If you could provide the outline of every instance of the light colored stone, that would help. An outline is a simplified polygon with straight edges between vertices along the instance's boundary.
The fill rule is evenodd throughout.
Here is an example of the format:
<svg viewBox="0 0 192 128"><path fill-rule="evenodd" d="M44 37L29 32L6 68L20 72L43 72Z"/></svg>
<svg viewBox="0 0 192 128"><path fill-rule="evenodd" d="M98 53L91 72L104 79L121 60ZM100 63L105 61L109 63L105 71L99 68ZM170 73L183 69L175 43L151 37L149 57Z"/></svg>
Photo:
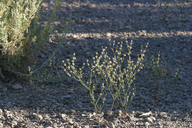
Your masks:
<svg viewBox="0 0 192 128"><path fill-rule="evenodd" d="M121 116L123 114L122 110L115 110L115 114L118 114L116 115Z"/></svg>
<svg viewBox="0 0 192 128"><path fill-rule="evenodd" d="M106 35L107 37L111 37L112 34L111 33L107 33Z"/></svg>
<svg viewBox="0 0 192 128"><path fill-rule="evenodd" d="M3 112L1 108L0 111L0 115L3 115Z"/></svg>
<svg viewBox="0 0 192 128"><path fill-rule="evenodd" d="M111 122L109 122L108 127L111 128L115 128L115 125Z"/></svg>
<svg viewBox="0 0 192 128"><path fill-rule="evenodd" d="M147 117L147 121L151 122L152 123L157 119L154 117Z"/></svg>
<svg viewBox="0 0 192 128"><path fill-rule="evenodd" d="M134 122L139 121L142 119L138 118L134 117L135 116L131 116L129 117L131 121L136 121Z"/></svg>
<svg viewBox="0 0 192 128"><path fill-rule="evenodd" d="M73 125L67 125L67 128L73 128Z"/></svg>
<svg viewBox="0 0 192 128"><path fill-rule="evenodd" d="M3 124L1 122L0 124L0 128L3 128Z"/></svg>
<svg viewBox="0 0 192 128"><path fill-rule="evenodd" d="M89 125L84 125L83 128L90 128Z"/></svg>
<svg viewBox="0 0 192 128"><path fill-rule="evenodd" d="M148 122L145 122L145 127L148 128L149 124Z"/></svg>
<svg viewBox="0 0 192 128"><path fill-rule="evenodd" d="M11 121L12 127L14 127L18 124L17 121L13 120L12 123Z"/></svg>
<svg viewBox="0 0 192 128"><path fill-rule="evenodd" d="M151 110L150 112L144 113L139 116L141 117L148 117L152 114Z"/></svg>
<svg viewBox="0 0 192 128"><path fill-rule="evenodd" d="M16 90L22 89L22 86L19 84L15 84L11 87Z"/></svg>
<svg viewBox="0 0 192 128"><path fill-rule="evenodd" d="M160 118L167 118L167 113L165 112L160 112L160 114L158 114L162 117Z"/></svg>
<svg viewBox="0 0 192 128"><path fill-rule="evenodd" d="M34 118L38 120L42 120L43 118L43 116L39 114L35 113L33 113Z"/></svg>

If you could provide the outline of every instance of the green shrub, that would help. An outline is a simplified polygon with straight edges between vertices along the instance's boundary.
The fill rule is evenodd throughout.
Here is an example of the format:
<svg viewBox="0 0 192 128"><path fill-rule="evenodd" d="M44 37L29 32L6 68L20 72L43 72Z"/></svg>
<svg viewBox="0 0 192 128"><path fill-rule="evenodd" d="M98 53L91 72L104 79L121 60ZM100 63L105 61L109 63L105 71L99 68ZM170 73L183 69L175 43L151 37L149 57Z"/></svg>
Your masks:
<svg viewBox="0 0 192 128"><path fill-rule="evenodd" d="M52 21L54 21L56 17L56 13L59 8L60 8L61 4L61 0L55 0L55 6L50 16L48 21L45 25L43 29L44 30L41 30L41 26L37 24L38 21L40 16L39 11L41 10L41 6L42 0L2 0L0 3L0 53L1 51L0 58L0 65L10 72L14 73L18 75L22 75L23 73L27 73L28 69L27 67L32 64L34 63L35 58L39 53L39 51L43 50L42 48L46 42L45 37L51 33L53 29L53 26L51 26Z"/></svg>
<svg viewBox="0 0 192 128"><path fill-rule="evenodd" d="M62 38L61 36L61 41L53 51L52 55L42 64L39 65L41 66L37 66L37 62L36 60L32 66L28 66L28 69L29 75L27 75L30 79L30 83L31 85L38 84L36 85L37 87L39 83L43 83L48 82L55 83L63 81L63 77L64 78L66 74L61 70L63 66L59 65L55 63L55 54L61 47L65 41L66 33L68 32L72 25L71 16L72 18L72 11L71 11L68 23L65 26L62 33L63 33Z"/></svg>

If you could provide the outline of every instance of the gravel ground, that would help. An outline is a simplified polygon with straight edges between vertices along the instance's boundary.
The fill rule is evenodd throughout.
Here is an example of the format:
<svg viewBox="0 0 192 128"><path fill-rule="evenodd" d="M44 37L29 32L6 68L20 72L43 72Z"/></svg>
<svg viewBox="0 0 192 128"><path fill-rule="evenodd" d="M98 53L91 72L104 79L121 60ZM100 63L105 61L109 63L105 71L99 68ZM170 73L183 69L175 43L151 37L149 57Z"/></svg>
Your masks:
<svg viewBox="0 0 192 128"><path fill-rule="evenodd" d="M157 56L159 50L163 54L166 62L172 66L172 70L178 67L183 69L182 74L172 83L166 92L167 82L163 81L161 89L160 101L155 104L154 99L154 89L153 87L154 81L150 79L145 70L142 70L136 77L134 83L136 86L136 93L130 106L125 120L122 115L121 106L115 103L112 113L105 126L102 122L104 122L111 106L113 99L108 94L104 109L105 115L100 118L94 117L94 106L90 103L91 99L88 90L78 82L68 77L63 78L60 82L53 83L51 82L38 83L38 88L27 83L23 83L11 77L8 83L0 81L0 128L20 128L24 127L29 128L87 128L98 127L121 128L143 128L152 128L156 127L163 128L177 128L192 127L192 121L191 117L192 107L192 89L191 85L192 81L192 45L191 41L192 31L192 16L191 1L184 3L181 7L174 2L168 4L169 8L158 6L157 2L150 0L135 0L134 2L126 0L63 0L61 8L57 13L58 17L54 23L55 27L54 33L49 36L46 46L46 53L42 52L38 58L39 62L44 61L48 58L53 48L58 42L58 38L61 33L61 28L69 16L70 10L73 10L72 16L73 24L72 28L66 36L66 41L61 48L56 54L56 64L61 65L63 60L72 59L74 52L77 58L76 62L78 66L95 56L95 52L101 52L101 46L105 46L109 47L109 38L118 42L133 41L133 52L131 55L134 61L136 59L142 45L144 46L149 42L148 53ZM50 13L53 8L54 2L47 0L42 3L43 8L41 20L42 25L47 20ZM64 70L60 66L54 70L60 73ZM99 91L95 91L95 94L98 95ZM111 55L109 50L106 51Z"/></svg>

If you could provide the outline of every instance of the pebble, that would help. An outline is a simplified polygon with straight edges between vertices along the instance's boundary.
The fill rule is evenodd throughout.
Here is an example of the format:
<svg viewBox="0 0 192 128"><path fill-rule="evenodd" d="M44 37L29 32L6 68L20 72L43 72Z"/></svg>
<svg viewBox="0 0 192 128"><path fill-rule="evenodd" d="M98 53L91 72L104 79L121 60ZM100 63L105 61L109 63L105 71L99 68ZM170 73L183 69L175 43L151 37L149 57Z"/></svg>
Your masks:
<svg viewBox="0 0 192 128"><path fill-rule="evenodd" d="M154 117L147 117L147 121L151 123L155 123L153 122L157 119Z"/></svg>
<svg viewBox="0 0 192 128"><path fill-rule="evenodd" d="M21 90L22 88L23 87L19 84L15 84L11 87L16 90Z"/></svg>
<svg viewBox="0 0 192 128"><path fill-rule="evenodd" d="M144 113L139 116L141 117L148 117L152 114L151 110L150 112Z"/></svg>

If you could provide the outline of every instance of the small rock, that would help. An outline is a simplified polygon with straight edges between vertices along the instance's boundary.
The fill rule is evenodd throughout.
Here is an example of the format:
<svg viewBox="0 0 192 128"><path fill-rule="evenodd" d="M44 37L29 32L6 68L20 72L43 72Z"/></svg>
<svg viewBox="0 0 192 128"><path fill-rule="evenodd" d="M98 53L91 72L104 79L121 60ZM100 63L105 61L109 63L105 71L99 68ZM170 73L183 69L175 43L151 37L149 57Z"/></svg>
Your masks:
<svg viewBox="0 0 192 128"><path fill-rule="evenodd" d="M0 128L3 128L3 124L1 122L0 124Z"/></svg>
<svg viewBox="0 0 192 128"><path fill-rule="evenodd" d="M5 117L2 115L0 115L0 120L5 120Z"/></svg>
<svg viewBox="0 0 192 128"><path fill-rule="evenodd" d="M71 95L64 95L66 96L62 96L62 100L65 99L71 99Z"/></svg>
<svg viewBox="0 0 192 128"><path fill-rule="evenodd" d="M73 125L74 127L79 128L80 126L76 121Z"/></svg>
<svg viewBox="0 0 192 128"><path fill-rule="evenodd" d="M39 120L42 120L43 119L42 115L37 115Z"/></svg>
<svg viewBox="0 0 192 128"><path fill-rule="evenodd" d="M111 121L108 125L109 128L115 128L115 126Z"/></svg>
<svg viewBox="0 0 192 128"><path fill-rule="evenodd" d="M177 117L173 117L172 116L171 121L176 121L177 119Z"/></svg>
<svg viewBox="0 0 192 128"><path fill-rule="evenodd" d="M16 90L22 89L22 86L20 84L16 84L11 87Z"/></svg>
<svg viewBox="0 0 192 128"><path fill-rule="evenodd" d="M144 113L139 116L141 117L148 117L152 114L151 110L150 112Z"/></svg>
<svg viewBox="0 0 192 128"><path fill-rule="evenodd" d="M66 119L67 115L65 114L61 114L61 117L64 119Z"/></svg>
<svg viewBox="0 0 192 128"><path fill-rule="evenodd" d="M161 118L167 118L167 113L165 112L160 112L160 114L159 114Z"/></svg>
<svg viewBox="0 0 192 128"><path fill-rule="evenodd" d="M149 124L148 122L145 122L145 127L148 128Z"/></svg>
<svg viewBox="0 0 192 128"><path fill-rule="evenodd" d="M173 52L175 52L175 49L170 50Z"/></svg>
<svg viewBox="0 0 192 128"><path fill-rule="evenodd" d="M121 121L117 118L114 118L113 121L114 124L117 124Z"/></svg>
<svg viewBox="0 0 192 128"><path fill-rule="evenodd" d="M70 110L71 114L76 114L76 111L73 109Z"/></svg>
<svg viewBox="0 0 192 128"><path fill-rule="evenodd" d="M140 118L137 118L133 116L131 116L129 117L130 121L135 121L133 122L140 121Z"/></svg>
<svg viewBox="0 0 192 128"><path fill-rule="evenodd" d="M38 115L39 111L39 107L37 107L36 112Z"/></svg>
<svg viewBox="0 0 192 128"><path fill-rule="evenodd" d="M106 116L107 115L113 116L114 112L109 110L109 111L106 112Z"/></svg>
<svg viewBox="0 0 192 128"><path fill-rule="evenodd" d="M154 117L148 117L147 120L148 121L152 123L157 119Z"/></svg>
<svg viewBox="0 0 192 128"><path fill-rule="evenodd" d="M5 93L7 92L7 88L6 87L2 89L2 92Z"/></svg>
<svg viewBox="0 0 192 128"><path fill-rule="evenodd" d="M62 83L60 83L60 86L65 87L66 87L66 85Z"/></svg>
<svg viewBox="0 0 192 128"><path fill-rule="evenodd" d="M56 128L57 127L57 123L54 123L53 126L54 127Z"/></svg>
<svg viewBox="0 0 192 128"><path fill-rule="evenodd" d="M73 38L77 38L77 35L73 35Z"/></svg>
<svg viewBox="0 0 192 128"><path fill-rule="evenodd" d="M87 116L89 118L93 117L93 114L91 113L87 113L86 117Z"/></svg>
<svg viewBox="0 0 192 128"><path fill-rule="evenodd" d="M55 113L50 117L54 118L58 117L57 116Z"/></svg>
<svg viewBox="0 0 192 128"><path fill-rule="evenodd" d="M70 118L69 119L68 117L67 122L69 122L69 124L74 124L73 120Z"/></svg>
<svg viewBox="0 0 192 128"><path fill-rule="evenodd" d="M121 116L123 114L121 110L116 110L115 113L116 114L119 116Z"/></svg>
<svg viewBox="0 0 192 128"><path fill-rule="evenodd" d="M3 128L11 128L11 124L9 123L5 123Z"/></svg>
<svg viewBox="0 0 192 128"><path fill-rule="evenodd" d="M48 114L45 114L44 117L44 119L49 119L50 118Z"/></svg>
<svg viewBox="0 0 192 128"><path fill-rule="evenodd" d="M43 119L42 115L39 115L35 113L33 113L33 117L38 120L42 120Z"/></svg>
<svg viewBox="0 0 192 128"><path fill-rule="evenodd" d="M145 109L145 112L151 111L150 110L147 106Z"/></svg>
<svg viewBox="0 0 192 128"><path fill-rule="evenodd" d="M73 128L73 125L67 125L67 128Z"/></svg>
<svg viewBox="0 0 192 128"><path fill-rule="evenodd" d="M181 63L181 60L177 59L175 59L176 64L177 63Z"/></svg>
<svg viewBox="0 0 192 128"><path fill-rule="evenodd" d="M84 125L84 127L82 128L90 128L89 125Z"/></svg>
<svg viewBox="0 0 192 128"><path fill-rule="evenodd" d="M17 125L17 121L13 120L11 123L13 128Z"/></svg>
<svg viewBox="0 0 192 128"><path fill-rule="evenodd" d="M111 33L107 33L106 35L107 37L111 37Z"/></svg>
<svg viewBox="0 0 192 128"><path fill-rule="evenodd" d="M1 108L0 111L0 115L3 115L3 112Z"/></svg>

